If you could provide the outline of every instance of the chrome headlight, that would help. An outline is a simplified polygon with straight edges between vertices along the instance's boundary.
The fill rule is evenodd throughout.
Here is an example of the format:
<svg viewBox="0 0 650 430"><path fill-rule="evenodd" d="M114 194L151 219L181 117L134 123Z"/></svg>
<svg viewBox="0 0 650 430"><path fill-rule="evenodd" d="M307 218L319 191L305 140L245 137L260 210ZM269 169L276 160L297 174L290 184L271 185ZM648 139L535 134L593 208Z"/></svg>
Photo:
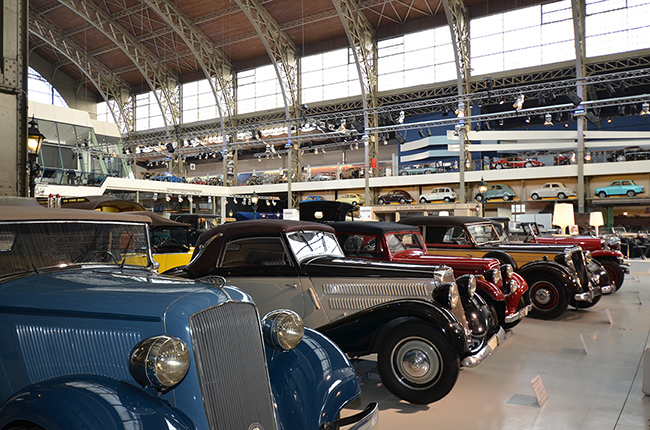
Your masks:
<svg viewBox="0 0 650 430"><path fill-rule="evenodd" d="M486 271L484 274L486 280L498 286L500 286L502 282L502 277L500 269L496 268L495 268Z"/></svg>
<svg viewBox="0 0 650 430"><path fill-rule="evenodd" d="M466 274L468 275L463 275L456 279L456 283L458 288L459 293L469 298L473 297L476 291L476 285L477 285L475 276L471 274Z"/></svg>
<svg viewBox="0 0 650 430"><path fill-rule="evenodd" d="M438 284L442 284L456 281L453 273L453 269L447 266L440 266L434 273L434 278Z"/></svg>
<svg viewBox="0 0 650 430"><path fill-rule="evenodd" d="M274 348L284 350L289 350L295 348L301 341L304 335L304 325L302 319L296 312L286 309L282 309L269 312L262 320L262 329L265 343Z"/></svg>
<svg viewBox="0 0 650 430"><path fill-rule="evenodd" d="M460 301L460 297L457 286L455 282L448 282L441 285L432 292L432 296L433 300L442 306L449 309L454 309L459 305Z"/></svg>
<svg viewBox="0 0 650 430"><path fill-rule="evenodd" d="M129 368L131 374L137 382L144 386L150 386L158 390L165 391L171 389L182 381L189 369L190 363L190 355L187 346L181 339L164 335L149 337L137 344L130 353Z"/></svg>
<svg viewBox="0 0 650 430"><path fill-rule="evenodd" d="M609 249L616 250L620 250L621 246L621 240L619 237L613 236L606 239L606 243L609 248Z"/></svg>
<svg viewBox="0 0 650 430"><path fill-rule="evenodd" d="M583 251L584 253L585 258L587 262L591 261L592 260L592 256L591 251Z"/></svg>

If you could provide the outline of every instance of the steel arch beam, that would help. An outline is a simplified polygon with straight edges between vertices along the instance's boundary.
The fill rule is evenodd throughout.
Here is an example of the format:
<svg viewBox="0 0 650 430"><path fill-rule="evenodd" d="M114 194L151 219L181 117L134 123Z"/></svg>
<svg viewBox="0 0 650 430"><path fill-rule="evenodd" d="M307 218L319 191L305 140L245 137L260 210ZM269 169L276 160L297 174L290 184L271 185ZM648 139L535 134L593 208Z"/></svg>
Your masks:
<svg viewBox="0 0 650 430"><path fill-rule="evenodd" d="M451 34L457 73L457 80L458 94L461 98L464 94L469 94L470 90L470 79L471 75L470 60L470 51L469 16L463 0L443 0L446 15ZM469 126L467 122L459 130L459 141L460 145L459 158L459 169L460 187L459 200L464 203L466 198L464 175L465 167L465 139ZM459 116L467 117L471 115L469 103L459 103L458 108Z"/></svg>
<svg viewBox="0 0 650 430"><path fill-rule="evenodd" d="M95 27L125 53L137 67L147 82L160 106L167 131L179 125L181 112L180 101L180 89L177 78L158 58L141 44L138 39L126 30L96 4L89 0L58 0L63 4L83 18Z"/></svg>
<svg viewBox="0 0 650 430"><path fill-rule="evenodd" d="M64 36L60 31L43 18L30 13L29 20L29 32L38 37L67 58L80 69L85 76L92 82L106 102L123 136L131 136L134 131L134 98L128 83L114 74L102 63L88 56L83 48Z"/></svg>
<svg viewBox="0 0 650 430"><path fill-rule="evenodd" d="M378 136L376 132L370 139L365 130L378 125L378 115L368 115L368 109L377 107L378 80L377 65L377 51L375 34L368 20L361 10L356 0L331 0L340 18L356 63L361 88L364 120L364 131L363 135L365 166L364 170L365 186L365 202L371 202L369 187L369 160L378 158ZM374 171L373 176L378 172Z"/></svg>
<svg viewBox="0 0 650 430"><path fill-rule="evenodd" d="M289 208L295 207L298 201L292 196L291 185L293 179L302 180L302 159L299 145L291 144L291 130L290 119L299 117L301 110L299 80L298 50L293 41L289 38L269 12L256 0L234 0L245 14L253 26L256 32L262 41L275 69L283 97L288 131L288 142L290 146L290 152L287 178L288 184Z"/></svg>

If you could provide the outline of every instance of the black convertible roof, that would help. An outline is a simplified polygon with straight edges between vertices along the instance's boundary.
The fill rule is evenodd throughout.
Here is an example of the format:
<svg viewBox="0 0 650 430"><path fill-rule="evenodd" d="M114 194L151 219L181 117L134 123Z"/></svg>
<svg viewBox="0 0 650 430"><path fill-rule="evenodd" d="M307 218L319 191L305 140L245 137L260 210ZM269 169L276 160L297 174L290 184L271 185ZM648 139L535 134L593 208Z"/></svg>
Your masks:
<svg viewBox="0 0 650 430"><path fill-rule="evenodd" d="M485 218L470 216L413 216L404 218L399 221L400 224L431 226L438 226L449 225L460 226L468 224L487 223L491 223L491 220Z"/></svg>
<svg viewBox="0 0 650 430"><path fill-rule="evenodd" d="M388 233L399 232L416 231L420 230L415 226L389 222L349 222L333 222L328 224L338 232L350 232L366 234L384 235Z"/></svg>

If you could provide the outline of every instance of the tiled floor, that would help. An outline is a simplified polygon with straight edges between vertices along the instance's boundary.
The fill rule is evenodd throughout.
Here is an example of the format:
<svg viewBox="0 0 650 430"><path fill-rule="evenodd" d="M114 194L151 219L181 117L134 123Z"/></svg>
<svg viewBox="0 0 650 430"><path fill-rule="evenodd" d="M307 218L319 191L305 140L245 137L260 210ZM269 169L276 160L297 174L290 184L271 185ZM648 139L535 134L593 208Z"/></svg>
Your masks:
<svg viewBox="0 0 650 430"><path fill-rule="evenodd" d="M380 411L377 430L422 429L470 429L475 430L542 429L629 430L650 429L650 397L642 393L643 365L642 355L650 336L650 261L632 261L631 273L618 293L605 297L591 309L583 310L570 309L560 320L546 321L527 318L518 325L489 359L476 368L461 370L457 383L449 395L437 402L427 406L415 405L400 401L386 390L372 371L366 373L368 361L357 367L362 379L362 397L349 406L345 416L371 401L379 401ZM540 408L530 383L538 374L548 394L548 401Z"/></svg>

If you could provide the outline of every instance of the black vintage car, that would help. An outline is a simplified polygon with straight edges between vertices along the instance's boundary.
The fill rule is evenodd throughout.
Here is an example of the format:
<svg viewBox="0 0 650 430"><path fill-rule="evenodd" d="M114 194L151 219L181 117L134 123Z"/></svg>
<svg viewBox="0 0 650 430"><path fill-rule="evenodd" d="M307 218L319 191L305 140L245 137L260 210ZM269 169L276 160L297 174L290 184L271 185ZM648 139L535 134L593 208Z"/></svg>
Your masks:
<svg viewBox="0 0 650 430"><path fill-rule="evenodd" d="M531 298L533 305L532 316L544 319L552 319L561 316L570 304L575 304L580 308L590 307L599 301L603 291L600 278L596 279L588 269L585 255L579 246L548 245L536 244L521 244L505 242L491 220L477 217L447 216L417 216L403 219L399 222L418 226L422 232L429 253L439 255L483 257L495 258L512 265L516 272L523 276L529 285ZM614 285L608 285L603 289L609 293L615 289Z"/></svg>
<svg viewBox="0 0 650 430"><path fill-rule="evenodd" d="M310 327L317 329L331 338L350 356L363 356L376 353L378 370L386 388L398 397L413 403L426 404L443 398L454 386L461 366L474 366L486 359L504 336L491 309L475 291L476 285L473 275L467 275L456 280L450 267L360 260L345 257L332 228L328 225L301 221L275 220L251 220L221 225L201 235L196 245L193 258L187 266L166 273L200 280L207 283L224 277L251 295L262 311L278 306L296 311Z"/></svg>

